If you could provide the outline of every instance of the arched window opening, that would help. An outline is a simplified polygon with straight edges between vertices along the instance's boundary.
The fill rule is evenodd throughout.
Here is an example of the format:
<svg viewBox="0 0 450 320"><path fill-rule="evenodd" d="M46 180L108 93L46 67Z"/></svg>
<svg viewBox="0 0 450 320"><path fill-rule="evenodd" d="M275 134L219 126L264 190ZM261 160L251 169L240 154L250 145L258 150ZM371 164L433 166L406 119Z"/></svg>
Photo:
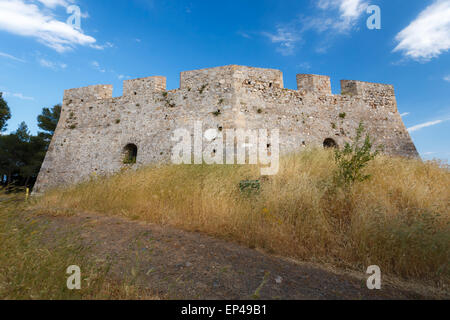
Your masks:
<svg viewBox="0 0 450 320"><path fill-rule="evenodd" d="M138 148L137 147L135 144L129 144L127 145L126 145L123 151L123 163L126 164L136 164Z"/></svg>
<svg viewBox="0 0 450 320"><path fill-rule="evenodd" d="M336 141L330 138L326 138L328 139L325 139L323 144L324 148L328 149L331 148L338 148L338 146L336 142L334 142Z"/></svg>

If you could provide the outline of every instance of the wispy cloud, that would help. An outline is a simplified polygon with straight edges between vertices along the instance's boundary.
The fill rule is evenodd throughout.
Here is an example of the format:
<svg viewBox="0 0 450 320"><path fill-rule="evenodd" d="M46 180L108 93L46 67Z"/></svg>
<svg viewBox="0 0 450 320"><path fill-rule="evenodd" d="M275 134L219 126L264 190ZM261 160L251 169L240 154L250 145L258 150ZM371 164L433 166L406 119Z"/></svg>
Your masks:
<svg viewBox="0 0 450 320"><path fill-rule="evenodd" d="M102 73L105 73L106 71L105 69L100 66L99 62L95 61L92 61L91 64L93 68Z"/></svg>
<svg viewBox="0 0 450 320"><path fill-rule="evenodd" d="M445 81L450 82L450 74L446 76L442 79Z"/></svg>
<svg viewBox="0 0 450 320"><path fill-rule="evenodd" d="M434 126L442 123L449 120L447 119L445 120L441 120L431 121L416 125L412 127L408 128L408 130L410 133L418 131L424 128L425 128L429 127Z"/></svg>
<svg viewBox="0 0 450 320"><path fill-rule="evenodd" d="M244 38L249 39L250 39L252 38L250 34L246 32L239 31L239 32L236 33Z"/></svg>
<svg viewBox="0 0 450 320"><path fill-rule="evenodd" d="M21 100L34 100L34 98L32 97L25 96L24 94L20 93L14 93L8 92L4 92L4 96L7 97L13 97L17 98Z"/></svg>
<svg viewBox="0 0 450 320"><path fill-rule="evenodd" d="M59 62L55 62L47 60L42 58L43 59L39 59L39 64L43 67L55 70L60 69L65 69L67 68L67 64Z"/></svg>
<svg viewBox="0 0 450 320"><path fill-rule="evenodd" d="M25 61L9 54L2 52L0 52L0 57L4 57L12 60L20 62L25 63Z"/></svg>
<svg viewBox="0 0 450 320"><path fill-rule="evenodd" d="M405 117L411 114L408 112L404 112L406 113L402 113L401 116L401 117Z"/></svg>
<svg viewBox="0 0 450 320"><path fill-rule="evenodd" d="M91 47L99 50L103 50L107 48L113 48L114 46L114 44L110 42L106 42L105 44L101 45L97 44L91 45Z"/></svg>
<svg viewBox="0 0 450 320"><path fill-rule="evenodd" d="M436 0L421 12L418 17L414 20L395 37L398 44L393 52L401 52L406 56L415 60L419 60L427 61L440 55L446 52L450 49L450 0Z"/></svg>
<svg viewBox="0 0 450 320"><path fill-rule="evenodd" d="M293 55L295 47L295 43L302 39L297 35L295 31L292 31L284 27L278 27L276 33L272 33L264 32L262 34L270 39L271 43L279 44L277 51L286 56L289 55Z"/></svg>
<svg viewBox="0 0 450 320"><path fill-rule="evenodd" d="M65 7L74 1L56 0L0 0L0 29L20 36L35 38L39 42L59 52L64 52L73 49L76 45L87 46L95 46L96 39L83 33L62 21L57 20L53 12L56 7L61 6Z"/></svg>
<svg viewBox="0 0 450 320"><path fill-rule="evenodd" d="M310 70L312 67L310 63L308 62L304 62L299 64L298 63L297 68L306 70Z"/></svg>
<svg viewBox="0 0 450 320"><path fill-rule="evenodd" d="M56 0L37 0L41 3L47 7L52 8L54 8L58 6L68 6L69 2L74 2L74 1Z"/></svg>
<svg viewBox="0 0 450 320"><path fill-rule="evenodd" d="M368 2L361 0L319 0L317 6L323 10L328 11L329 15L322 18L322 22L326 22L320 27L320 20L315 19L313 26L321 31L325 28L331 28L339 32L347 32L351 30L359 19L368 6Z"/></svg>
<svg viewBox="0 0 450 320"><path fill-rule="evenodd" d="M321 43L315 51L322 52L327 51L331 39L340 34L345 34L355 29L357 23L368 6L368 3L364 0L319 0L316 4L317 14L307 17L301 15L296 19L287 23L279 24L276 28L276 32L262 32L264 36L268 37L271 42L278 45L277 51L284 55L292 55L299 43L303 41L304 35L308 32L315 32L321 34L321 37L327 40L328 44Z"/></svg>

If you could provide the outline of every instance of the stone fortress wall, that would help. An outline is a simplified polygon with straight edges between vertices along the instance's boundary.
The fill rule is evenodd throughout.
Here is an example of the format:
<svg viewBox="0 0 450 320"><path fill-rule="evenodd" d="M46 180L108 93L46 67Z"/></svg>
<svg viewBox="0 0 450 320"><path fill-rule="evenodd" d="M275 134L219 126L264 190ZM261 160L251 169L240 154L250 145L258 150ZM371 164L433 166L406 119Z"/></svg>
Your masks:
<svg viewBox="0 0 450 320"><path fill-rule="evenodd" d="M297 76L298 90L284 89L283 74L278 70L231 65L222 67L191 71L181 73L179 89L166 91L166 77L153 77L124 81L123 96L112 98L113 87L108 84L65 90L61 117L40 172L34 192L39 193L54 187L81 182L93 174L105 175L120 171L124 166L124 148L131 143L139 148L135 167L153 163L164 163L170 161L172 149L176 142L171 141L174 129L185 128L193 132L194 121L202 120L206 129L217 128L221 131L227 129L280 129L280 153L284 154L311 146L321 146L326 139L332 139L341 147L354 136L361 120L376 144L382 144L387 154L399 156L418 157L416 149L397 109L397 105L393 86L359 81L341 81L342 93L333 96L329 77L316 75L302 74Z"/></svg>

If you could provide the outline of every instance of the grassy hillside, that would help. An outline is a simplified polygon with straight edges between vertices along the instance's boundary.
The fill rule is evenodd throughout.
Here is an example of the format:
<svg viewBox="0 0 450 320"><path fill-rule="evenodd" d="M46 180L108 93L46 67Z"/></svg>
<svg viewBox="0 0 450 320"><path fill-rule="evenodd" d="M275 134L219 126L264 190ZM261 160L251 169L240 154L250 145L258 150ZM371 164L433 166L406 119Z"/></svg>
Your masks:
<svg viewBox="0 0 450 320"><path fill-rule="evenodd" d="M303 260L328 263L361 271L371 265L379 265L384 273L400 276L404 278L431 281L439 285L449 282L450 226L450 171L438 163L377 156L367 168L366 173L372 175L369 180L354 183L347 187L341 187L335 183L334 174L336 167L332 151L312 150L282 158L279 175L261 179L261 189L241 190L240 181L260 179L258 166L153 166L134 171L126 171L108 178L92 177L91 181L66 189L54 190L37 199L34 208L66 215L77 210L124 216L133 219L174 226L186 230L198 231L266 250L267 252Z"/></svg>

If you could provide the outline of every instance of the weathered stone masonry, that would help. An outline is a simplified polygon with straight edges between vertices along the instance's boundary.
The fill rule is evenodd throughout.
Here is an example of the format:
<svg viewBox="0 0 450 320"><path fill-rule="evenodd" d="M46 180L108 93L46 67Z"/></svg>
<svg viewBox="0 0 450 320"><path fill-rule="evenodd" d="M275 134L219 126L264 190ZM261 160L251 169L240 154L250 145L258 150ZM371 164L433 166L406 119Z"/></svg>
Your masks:
<svg viewBox="0 0 450 320"><path fill-rule="evenodd" d="M171 141L173 131L178 128L192 129L195 121L200 119L208 128L229 129L280 129L280 148L282 155L309 146L321 146L326 139L333 139L340 147L354 135L361 120L377 144L384 145L386 154L417 158L418 154L398 111L393 85L341 80L342 93L338 95L331 94L330 77L304 74L297 76L298 90L284 89L282 71L233 65L222 67L191 71L181 73L180 89L166 91L166 77L153 77L124 81L123 96L113 98L111 85L100 85L68 90L64 94L62 114L38 178L34 192L41 192L53 187L81 182L92 174L103 175L113 173L124 167L124 149L131 144L137 146L138 151L136 167L152 163L168 162L175 142Z"/></svg>

